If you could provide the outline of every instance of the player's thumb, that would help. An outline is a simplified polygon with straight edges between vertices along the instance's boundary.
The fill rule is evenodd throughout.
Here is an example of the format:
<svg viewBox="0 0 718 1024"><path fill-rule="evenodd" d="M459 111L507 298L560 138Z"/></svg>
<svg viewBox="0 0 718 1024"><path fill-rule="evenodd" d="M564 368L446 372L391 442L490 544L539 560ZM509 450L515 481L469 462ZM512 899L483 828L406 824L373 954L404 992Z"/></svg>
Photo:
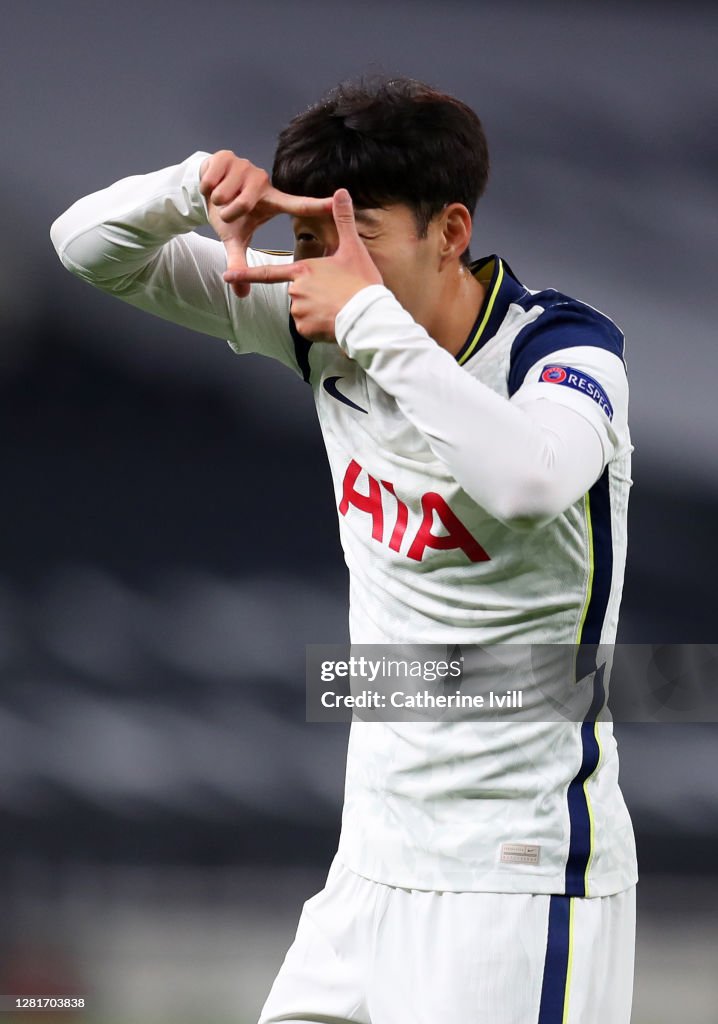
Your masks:
<svg viewBox="0 0 718 1024"><path fill-rule="evenodd" d="M358 237L355 223L353 202L349 193L346 189L340 188L334 194L332 202L332 212L337 231L340 246L357 241Z"/></svg>
<svg viewBox="0 0 718 1024"><path fill-rule="evenodd" d="M236 237L226 237L228 238L222 239L226 254L227 270L238 270L247 269L246 246L245 242Z"/></svg>
<svg viewBox="0 0 718 1024"><path fill-rule="evenodd" d="M229 237L222 240L225 248L227 265L225 274L230 271L244 270L248 267L246 255L246 243L235 237ZM250 287L249 283L243 282L234 282L230 284L232 290L239 298L244 298L250 293Z"/></svg>

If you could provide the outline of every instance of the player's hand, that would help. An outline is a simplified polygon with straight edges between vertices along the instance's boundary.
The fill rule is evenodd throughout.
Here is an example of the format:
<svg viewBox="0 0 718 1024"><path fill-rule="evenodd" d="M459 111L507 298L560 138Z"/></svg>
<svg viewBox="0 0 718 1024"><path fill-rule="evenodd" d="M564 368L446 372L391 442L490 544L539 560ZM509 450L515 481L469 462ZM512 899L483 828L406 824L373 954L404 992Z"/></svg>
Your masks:
<svg viewBox="0 0 718 1024"><path fill-rule="evenodd" d="M247 268L246 251L257 228L278 214L285 213L302 217L316 217L331 212L332 198L320 199L295 196L281 192L272 186L267 172L227 150L221 150L206 159L200 170L200 191L207 201L208 220L226 249L228 270L241 270ZM250 285L248 281L231 282L237 296L244 297L249 293Z"/></svg>
<svg viewBox="0 0 718 1024"><path fill-rule="evenodd" d="M224 280L234 284L290 282L291 311L298 330L303 336L316 341L335 341L335 318L342 308L356 293L369 285L383 283L381 275L357 231L351 197L346 189L338 189L332 198L332 213L338 236L337 249L331 256L305 260L283 265L267 265L244 269L228 269L224 275Z"/></svg>

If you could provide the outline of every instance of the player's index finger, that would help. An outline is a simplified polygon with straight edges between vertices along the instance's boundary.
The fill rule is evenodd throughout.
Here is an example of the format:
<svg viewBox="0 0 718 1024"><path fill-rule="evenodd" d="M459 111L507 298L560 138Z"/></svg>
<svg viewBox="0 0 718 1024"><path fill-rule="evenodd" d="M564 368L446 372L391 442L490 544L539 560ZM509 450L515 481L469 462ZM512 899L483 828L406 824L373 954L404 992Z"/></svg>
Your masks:
<svg viewBox="0 0 718 1024"><path fill-rule="evenodd" d="M228 269L223 276L224 280L229 283L260 283L269 284L289 282L294 280L302 265L301 260L288 264L275 264L233 269Z"/></svg>
<svg viewBox="0 0 718 1024"><path fill-rule="evenodd" d="M274 189L272 197L278 211L301 217L313 217L329 214L332 209L332 197L319 198L293 195Z"/></svg>

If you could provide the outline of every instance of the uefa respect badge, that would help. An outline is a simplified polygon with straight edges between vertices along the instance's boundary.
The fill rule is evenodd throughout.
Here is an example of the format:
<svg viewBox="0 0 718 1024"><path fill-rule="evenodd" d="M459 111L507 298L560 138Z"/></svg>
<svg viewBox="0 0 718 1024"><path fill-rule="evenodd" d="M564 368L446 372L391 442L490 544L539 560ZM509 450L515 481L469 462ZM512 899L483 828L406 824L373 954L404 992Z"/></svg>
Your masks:
<svg viewBox="0 0 718 1024"><path fill-rule="evenodd" d="M597 380L586 373L570 366L549 364L542 369L539 378L540 383L544 383L564 386L582 392L598 404L610 421L613 417L613 407L604 390Z"/></svg>

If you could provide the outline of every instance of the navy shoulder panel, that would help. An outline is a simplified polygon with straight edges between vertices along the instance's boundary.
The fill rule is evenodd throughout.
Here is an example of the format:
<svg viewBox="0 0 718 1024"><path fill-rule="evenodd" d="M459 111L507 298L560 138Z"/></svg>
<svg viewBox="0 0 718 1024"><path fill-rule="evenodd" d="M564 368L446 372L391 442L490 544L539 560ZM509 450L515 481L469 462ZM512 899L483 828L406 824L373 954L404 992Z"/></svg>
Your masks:
<svg viewBox="0 0 718 1024"><path fill-rule="evenodd" d="M532 294L526 294L516 303L527 311L536 306L543 306L543 311L535 320L520 331L512 344L508 382L509 397L516 393L532 365L562 349L580 346L597 347L613 353L623 360L624 350L623 334L610 318L589 306L552 289Z"/></svg>

